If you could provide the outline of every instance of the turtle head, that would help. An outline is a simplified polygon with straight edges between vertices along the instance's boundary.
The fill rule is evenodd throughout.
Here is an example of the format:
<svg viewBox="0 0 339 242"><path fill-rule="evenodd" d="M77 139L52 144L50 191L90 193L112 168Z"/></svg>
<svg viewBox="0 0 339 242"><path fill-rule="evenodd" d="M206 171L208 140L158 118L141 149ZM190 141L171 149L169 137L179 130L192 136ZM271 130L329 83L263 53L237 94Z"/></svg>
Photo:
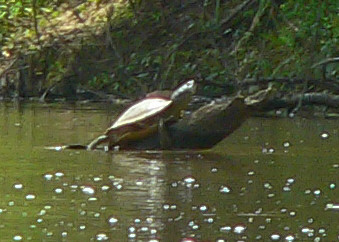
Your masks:
<svg viewBox="0 0 339 242"><path fill-rule="evenodd" d="M196 82L192 79L186 82L185 82L176 88L173 92L171 96L171 100L175 101L177 100L186 99L188 98L189 100L194 93L195 93L196 89Z"/></svg>

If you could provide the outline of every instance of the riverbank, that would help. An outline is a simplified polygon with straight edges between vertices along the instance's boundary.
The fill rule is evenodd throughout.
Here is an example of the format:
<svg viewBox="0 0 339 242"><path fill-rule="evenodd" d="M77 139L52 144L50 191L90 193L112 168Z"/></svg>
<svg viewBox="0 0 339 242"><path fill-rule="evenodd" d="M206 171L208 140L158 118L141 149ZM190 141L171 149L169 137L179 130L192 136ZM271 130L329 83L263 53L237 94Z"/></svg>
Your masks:
<svg viewBox="0 0 339 242"><path fill-rule="evenodd" d="M14 3L1 4L2 8L7 9L7 18L2 18L0 67L1 95L5 97L38 97L43 99L49 95L53 97L76 97L79 88L93 92L107 94L120 98L138 98L153 90L171 88L187 78L193 77L200 82L199 94L211 96L232 95L241 90L245 93L252 93L259 89L265 88L270 81L280 85L281 90L288 94L303 94L309 92L329 92L339 93L338 82L338 58L339 26L336 11L337 2L333 1L299 4L265 0L229 1L225 2L219 1L172 1L168 3L163 1L107 1L76 1L52 3L29 1L16 11Z"/></svg>

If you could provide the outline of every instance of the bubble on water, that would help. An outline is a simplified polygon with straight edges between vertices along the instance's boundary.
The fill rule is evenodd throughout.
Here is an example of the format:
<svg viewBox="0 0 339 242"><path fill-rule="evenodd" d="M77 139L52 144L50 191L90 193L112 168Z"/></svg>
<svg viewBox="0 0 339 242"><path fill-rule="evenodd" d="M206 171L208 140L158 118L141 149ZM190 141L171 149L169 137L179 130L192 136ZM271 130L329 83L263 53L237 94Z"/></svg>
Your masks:
<svg viewBox="0 0 339 242"><path fill-rule="evenodd" d="M335 183L331 183L329 186L330 189L335 189L336 188L336 184Z"/></svg>
<svg viewBox="0 0 339 242"><path fill-rule="evenodd" d="M148 224L152 224L154 221L155 220L151 217L148 217L147 216L146 221ZM174 205L175 207L177 206L175 205Z"/></svg>
<svg viewBox="0 0 339 242"><path fill-rule="evenodd" d="M84 186L82 187L81 188L82 192L87 195L93 195L95 193L95 189L93 187L89 186Z"/></svg>
<svg viewBox="0 0 339 242"><path fill-rule="evenodd" d="M25 197L26 200L34 200L36 197L36 195L32 194L27 194Z"/></svg>
<svg viewBox="0 0 339 242"><path fill-rule="evenodd" d="M321 190L319 189L317 189L313 191L313 194L316 196L320 196L321 194Z"/></svg>
<svg viewBox="0 0 339 242"><path fill-rule="evenodd" d="M60 194L63 193L63 189L61 188L55 188L54 191L56 194Z"/></svg>
<svg viewBox="0 0 339 242"><path fill-rule="evenodd" d="M119 184L115 186L117 190L121 190L122 188L122 186L123 185Z"/></svg>
<svg viewBox="0 0 339 242"><path fill-rule="evenodd" d="M150 231L150 235L151 234L153 235L157 233L157 230L155 229L151 229Z"/></svg>
<svg viewBox="0 0 339 242"><path fill-rule="evenodd" d="M110 225L115 225L118 221L118 219L112 216L112 217L109 218L108 221Z"/></svg>
<svg viewBox="0 0 339 242"><path fill-rule="evenodd" d="M134 220L134 223L138 224L141 223L141 219L137 218Z"/></svg>
<svg viewBox="0 0 339 242"><path fill-rule="evenodd" d="M303 192L307 195L311 194L311 190L309 189L308 189Z"/></svg>
<svg viewBox="0 0 339 242"><path fill-rule="evenodd" d="M60 177L59 178L64 176L64 173L62 172L56 172L55 175L56 177Z"/></svg>
<svg viewBox="0 0 339 242"><path fill-rule="evenodd" d="M14 241L22 241L23 237L20 235L15 235L13 238Z"/></svg>
<svg viewBox="0 0 339 242"><path fill-rule="evenodd" d="M289 242L290 241L294 241L295 240L295 236L291 235L288 235L284 238L286 239L284 240Z"/></svg>
<svg viewBox="0 0 339 242"><path fill-rule="evenodd" d="M291 143L290 145L290 142L286 141L283 143L283 147L287 148L290 147Z"/></svg>
<svg viewBox="0 0 339 242"><path fill-rule="evenodd" d="M82 224L83 225L79 225L79 230L85 230L86 229L86 225Z"/></svg>
<svg viewBox="0 0 339 242"><path fill-rule="evenodd" d="M93 181L96 182L102 181L102 178L100 177L93 177Z"/></svg>
<svg viewBox="0 0 339 242"><path fill-rule="evenodd" d="M14 206L15 204L15 202L13 201L9 201L8 204L8 206Z"/></svg>
<svg viewBox="0 0 339 242"><path fill-rule="evenodd" d="M325 131L326 132L321 133L320 136L322 139L328 139L329 137L329 133Z"/></svg>
<svg viewBox="0 0 339 242"><path fill-rule="evenodd" d="M314 221L314 219L312 218L308 218L307 222L310 224L312 224Z"/></svg>
<svg viewBox="0 0 339 242"><path fill-rule="evenodd" d="M38 215L40 216L44 216L46 214L46 210L42 209L42 211L41 209Z"/></svg>
<svg viewBox="0 0 339 242"><path fill-rule="evenodd" d="M69 186L71 187L70 188L75 190L79 187L77 186L79 185L73 184Z"/></svg>
<svg viewBox="0 0 339 242"><path fill-rule="evenodd" d="M172 210L176 210L177 208L178 207L174 204L170 206L171 211Z"/></svg>
<svg viewBox="0 0 339 242"><path fill-rule="evenodd" d="M200 228L199 227L199 225L195 223L196 222L192 220L188 222L188 226L192 228L194 227L196 229Z"/></svg>
<svg viewBox="0 0 339 242"><path fill-rule="evenodd" d="M18 190L22 189L23 188L23 184L19 183L17 183L13 185L14 188Z"/></svg>
<svg viewBox="0 0 339 242"><path fill-rule="evenodd" d="M103 185L101 188L102 191L108 191L110 188L111 187L107 185Z"/></svg>
<svg viewBox="0 0 339 242"><path fill-rule="evenodd" d="M219 170L216 168L212 168L211 171L213 173L215 173Z"/></svg>
<svg viewBox="0 0 339 242"><path fill-rule="evenodd" d="M99 241L105 241L109 239L109 237L104 233L100 233L96 235L96 240Z"/></svg>
<svg viewBox="0 0 339 242"><path fill-rule="evenodd" d="M246 226L242 225L238 225L234 227L233 232L237 234L241 234L245 232L246 228Z"/></svg>
<svg viewBox="0 0 339 242"><path fill-rule="evenodd" d="M275 197L275 194L273 193L271 193L266 196L269 198L271 198Z"/></svg>
<svg viewBox="0 0 339 242"><path fill-rule="evenodd" d="M178 183L176 182L172 182L171 185L173 187L178 187Z"/></svg>
<svg viewBox="0 0 339 242"><path fill-rule="evenodd" d="M279 211L282 213L286 213L287 211L287 209L285 208L283 208Z"/></svg>
<svg viewBox="0 0 339 242"><path fill-rule="evenodd" d="M273 148L269 148L267 153L271 154L275 152L275 149Z"/></svg>
<svg viewBox="0 0 339 242"><path fill-rule="evenodd" d="M265 184L264 182L264 188L268 189L272 189L273 187L270 183L266 182Z"/></svg>
<svg viewBox="0 0 339 242"><path fill-rule="evenodd" d="M207 211L208 209L209 208L205 205L201 205L199 208L200 211L203 212Z"/></svg>
<svg viewBox="0 0 339 242"><path fill-rule="evenodd" d="M296 216L296 212L294 211L290 211L289 215L292 217Z"/></svg>
<svg viewBox="0 0 339 242"><path fill-rule="evenodd" d="M278 234L272 234L270 237L272 241L276 241L280 240L280 235Z"/></svg>
<svg viewBox="0 0 339 242"><path fill-rule="evenodd" d="M44 176L45 180L50 181L53 177L53 175L49 173L48 173L44 174Z"/></svg>
<svg viewBox="0 0 339 242"><path fill-rule="evenodd" d="M252 176L256 173L253 171L249 171L248 174L250 176Z"/></svg>
<svg viewBox="0 0 339 242"><path fill-rule="evenodd" d="M223 185L219 188L219 192L223 193L227 194L225 193L230 193L231 191L232 190L228 187L224 185Z"/></svg>
<svg viewBox="0 0 339 242"><path fill-rule="evenodd" d="M332 203L328 203L327 205L326 203L325 210L332 210L339 211L339 203L337 204Z"/></svg>
<svg viewBox="0 0 339 242"><path fill-rule="evenodd" d="M82 210L78 213L82 216L85 216L87 213L87 211L83 210Z"/></svg>
<svg viewBox="0 0 339 242"><path fill-rule="evenodd" d="M214 219L211 217L204 219L205 222L210 224L214 223Z"/></svg>
<svg viewBox="0 0 339 242"><path fill-rule="evenodd" d="M131 239L132 239L136 238L136 234L134 233L130 233L132 234L128 234L128 238Z"/></svg>
<svg viewBox="0 0 339 242"><path fill-rule="evenodd" d="M44 209L49 210L53 207L50 205L46 205L45 204Z"/></svg>
<svg viewBox="0 0 339 242"><path fill-rule="evenodd" d="M291 188L287 186L284 186L283 189L284 192L290 192L291 190Z"/></svg>
<svg viewBox="0 0 339 242"><path fill-rule="evenodd" d="M215 241L218 242L226 242L226 240L225 239L221 239L219 238Z"/></svg>
<svg viewBox="0 0 339 242"><path fill-rule="evenodd" d="M191 184L197 181L196 180L194 177L190 176L184 178L184 182L188 184Z"/></svg>
<svg viewBox="0 0 339 242"><path fill-rule="evenodd" d="M314 229L306 227L305 227L301 229L301 232L305 234L312 233L314 232Z"/></svg>
<svg viewBox="0 0 339 242"><path fill-rule="evenodd" d="M193 231L194 230L198 230L199 229L199 225L197 224L196 224L192 226Z"/></svg>
<svg viewBox="0 0 339 242"><path fill-rule="evenodd" d="M61 234L61 235L63 238L67 237L68 233L69 232L63 231Z"/></svg>
<svg viewBox="0 0 339 242"><path fill-rule="evenodd" d="M295 180L294 178L288 178L287 181L287 183L291 185L292 184L296 181Z"/></svg>
<svg viewBox="0 0 339 242"><path fill-rule="evenodd" d="M37 221L37 223L42 223L43 221L43 219L42 218L38 218Z"/></svg>
<svg viewBox="0 0 339 242"><path fill-rule="evenodd" d="M136 231L135 227L132 227L132 226L128 228L129 233L134 233Z"/></svg>
<svg viewBox="0 0 339 242"><path fill-rule="evenodd" d="M145 232L149 231L149 228L145 226L141 227L140 230L141 232Z"/></svg>
<svg viewBox="0 0 339 242"><path fill-rule="evenodd" d="M136 185L138 186L142 186L143 185L143 181L138 180L137 182L136 180Z"/></svg>
<svg viewBox="0 0 339 242"><path fill-rule="evenodd" d="M169 204L164 204L163 207L164 210L168 210L170 206Z"/></svg>

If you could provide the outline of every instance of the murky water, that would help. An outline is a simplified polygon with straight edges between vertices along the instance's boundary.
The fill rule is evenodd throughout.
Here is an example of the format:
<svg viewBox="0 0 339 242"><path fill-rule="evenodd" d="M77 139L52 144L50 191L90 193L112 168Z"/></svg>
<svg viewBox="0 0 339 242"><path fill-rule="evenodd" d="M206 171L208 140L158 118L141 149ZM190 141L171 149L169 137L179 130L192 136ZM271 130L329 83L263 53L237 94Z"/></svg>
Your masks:
<svg viewBox="0 0 339 242"><path fill-rule="evenodd" d="M61 105L38 105L26 104L19 107L13 104L0 104L0 241L179 241L184 238L193 238L197 241L339 241L339 137L337 120L279 119L250 119L241 128L211 151L179 152L123 152L113 153L64 150L60 152L44 149L45 146L73 143L86 143L106 128L110 121L111 110L96 107Z"/></svg>

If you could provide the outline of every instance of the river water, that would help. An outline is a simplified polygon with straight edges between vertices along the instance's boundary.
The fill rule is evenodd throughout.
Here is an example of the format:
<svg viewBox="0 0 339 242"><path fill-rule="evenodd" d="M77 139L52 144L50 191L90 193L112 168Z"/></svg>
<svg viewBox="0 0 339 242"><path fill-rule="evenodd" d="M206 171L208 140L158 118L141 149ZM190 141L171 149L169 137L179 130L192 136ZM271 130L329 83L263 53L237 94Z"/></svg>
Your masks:
<svg viewBox="0 0 339 242"><path fill-rule="evenodd" d="M111 121L114 109L105 105L26 104L2 103L0 107L0 241L185 241L208 241L339 241L339 148L338 121L321 119L271 119L251 118L242 127L212 150L204 151L160 152L113 152L74 150L59 151L46 149L46 147L72 143L86 143L104 131Z"/></svg>

